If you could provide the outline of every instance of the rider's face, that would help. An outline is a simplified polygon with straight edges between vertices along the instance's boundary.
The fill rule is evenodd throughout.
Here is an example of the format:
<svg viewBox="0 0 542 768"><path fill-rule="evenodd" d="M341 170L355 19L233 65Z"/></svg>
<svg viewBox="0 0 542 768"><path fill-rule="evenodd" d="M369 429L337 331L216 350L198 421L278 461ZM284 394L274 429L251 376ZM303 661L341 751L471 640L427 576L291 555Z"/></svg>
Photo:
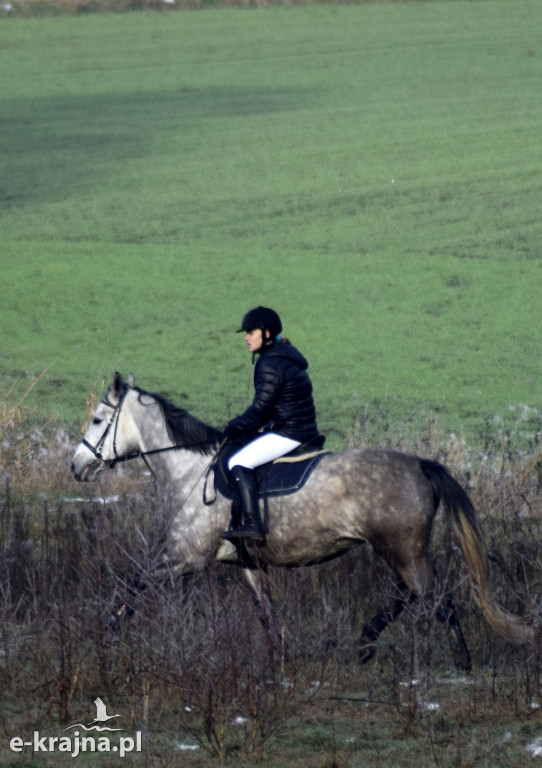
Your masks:
<svg viewBox="0 0 542 768"><path fill-rule="evenodd" d="M244 339L247 345L248 350L252 353L260 351L263 341L262 329L255 329L246 333ZM269 338L270 335L268 331L266 331L266 338Z"/></svg>

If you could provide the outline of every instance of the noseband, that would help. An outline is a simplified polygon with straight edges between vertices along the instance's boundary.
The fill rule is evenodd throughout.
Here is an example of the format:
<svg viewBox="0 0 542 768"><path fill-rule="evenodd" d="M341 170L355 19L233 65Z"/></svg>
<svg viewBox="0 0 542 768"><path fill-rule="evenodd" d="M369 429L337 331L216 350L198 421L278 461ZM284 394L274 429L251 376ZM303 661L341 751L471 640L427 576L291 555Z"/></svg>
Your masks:
<svg viewBox="0 0 542 768"><path fill-rule="evenodd" d="M82 444L89 449L100 463L107 469L112 468L120 459L124 460L137 457L139 453L123 456L119 456L117 449L117 442L118 418L125 398L128 391L128 387L125 387L116 405L110 402L106 394L101 403L114 410L101 437L95 447L85 439L82 440ZM113 425L114 423L113 448L114 458L110 459L104 459L102 452L103 445Z"/></svg>

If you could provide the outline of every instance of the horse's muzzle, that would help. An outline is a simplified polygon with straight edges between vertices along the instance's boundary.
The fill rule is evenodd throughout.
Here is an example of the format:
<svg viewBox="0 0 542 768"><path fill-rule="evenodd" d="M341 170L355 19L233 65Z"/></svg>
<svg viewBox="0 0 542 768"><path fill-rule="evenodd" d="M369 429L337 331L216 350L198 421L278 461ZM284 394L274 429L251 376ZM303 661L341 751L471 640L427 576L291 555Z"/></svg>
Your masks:
<svg viewBox="0 0 542 768"><path fill-rule="evenodd" d="M92 482L104 468L104 463L100 460L93 460L92 462L78 465L74 459L71 464L70 469L76 480L82 482Z"/></svg>

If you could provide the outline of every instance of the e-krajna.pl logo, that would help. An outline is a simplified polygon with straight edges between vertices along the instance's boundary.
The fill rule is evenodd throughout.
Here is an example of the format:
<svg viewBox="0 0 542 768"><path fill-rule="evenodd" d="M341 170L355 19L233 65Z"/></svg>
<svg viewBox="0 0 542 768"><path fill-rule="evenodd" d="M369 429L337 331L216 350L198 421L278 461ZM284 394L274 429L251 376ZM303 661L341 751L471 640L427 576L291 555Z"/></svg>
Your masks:
<svg viewBox="0 0 542 768"><path fill-rule="evenodd" d="M78 729L82 729L87 733L93 731L101 733L106 732L122 732L122 728L109 727L106 723L120 717L119 713L111 716L107 714L106 706L101 699L97 698L94 702L96 706L96 719L87 725L80 723L67 727L64 732L70 731L70 735L60 736L42 736L39 731L34 731L32 740L26 740L20 737L15 737L10 740L10 749L14 752L22 752L31 747L35 753L43 752L50 753L59 752L70 753L73 758L85 752L119 753L120 758L132 752L142 752L142 740L140 730L132 736L117 736L113 743L110 736L81 735Z"/></svg>

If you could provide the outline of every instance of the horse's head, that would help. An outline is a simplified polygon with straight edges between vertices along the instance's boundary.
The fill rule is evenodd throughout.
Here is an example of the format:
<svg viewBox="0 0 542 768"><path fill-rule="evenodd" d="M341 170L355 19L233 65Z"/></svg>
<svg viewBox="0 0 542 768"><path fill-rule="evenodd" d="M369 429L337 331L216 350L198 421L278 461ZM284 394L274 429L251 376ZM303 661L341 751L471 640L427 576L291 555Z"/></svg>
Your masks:
<svg viewBox="0 0 542 768"><path fill-rule="evenodd" d="M101 471L110 467L119 459L125 457L137 448L130 439L128 425L129 421L126 417L124 405L127 397L134 384L132 375L125 382L120 374L116 373L112 385L94 413L90 424L85 433L83 438L74 455L70 469L78 481L93 481Z"/></svg>

